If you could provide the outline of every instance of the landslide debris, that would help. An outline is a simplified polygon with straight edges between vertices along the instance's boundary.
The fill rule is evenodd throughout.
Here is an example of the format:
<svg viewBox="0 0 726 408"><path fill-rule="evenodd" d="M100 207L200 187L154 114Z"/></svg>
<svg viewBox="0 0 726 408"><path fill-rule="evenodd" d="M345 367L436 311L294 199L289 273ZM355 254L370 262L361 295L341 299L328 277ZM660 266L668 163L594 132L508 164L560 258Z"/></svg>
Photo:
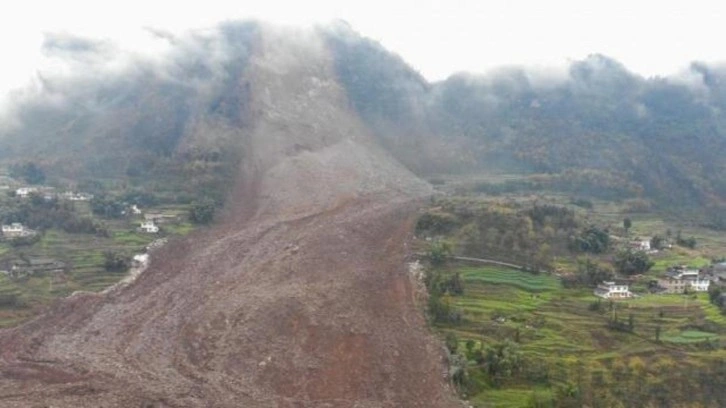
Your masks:
<svg viewBox="0 0 726 408"><path fill-rule="evenodd" d="M264 27L240 84L248 85L250 125L236 133L245 138L245 157L227 206L226 218L215 226L159 249L145 272L129 287L106 294L80 294L61 301L37 319L17 328L0 331L0 405L6 407L50 406L66 407L454 407L445 379L441 349L426 330L424 319L414 301L414 286L406 272L405 259L417 201L431 193L429 187L384 152L351 109L336 79L325 43L316 32Z"/></svg>

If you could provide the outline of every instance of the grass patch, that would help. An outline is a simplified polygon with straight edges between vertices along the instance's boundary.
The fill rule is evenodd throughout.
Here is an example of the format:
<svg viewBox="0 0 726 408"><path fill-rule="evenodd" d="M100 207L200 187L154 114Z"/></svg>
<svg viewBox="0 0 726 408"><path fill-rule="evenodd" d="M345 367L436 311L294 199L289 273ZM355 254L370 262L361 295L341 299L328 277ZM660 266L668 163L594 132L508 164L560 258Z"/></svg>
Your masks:
<svg viewBox="0 0 726 408"><path fill-rule="evenodd" d="M502 389L490 389L476 396L469 401L477 407L488 408L519 408L529 406L534 400L547 401L551 400L551 392L546 389L518 388L506 388Z"/></svg>
<svg viewBox="0 0 726 408"><path fill-rule="evenodd" d="M686 330L674 335L670 335L662 336L661 340L665 342L675 343L679 344L698 343L704 342L705 341L716 340L720 337L716 334L712 333L694 330Z"/></svg>

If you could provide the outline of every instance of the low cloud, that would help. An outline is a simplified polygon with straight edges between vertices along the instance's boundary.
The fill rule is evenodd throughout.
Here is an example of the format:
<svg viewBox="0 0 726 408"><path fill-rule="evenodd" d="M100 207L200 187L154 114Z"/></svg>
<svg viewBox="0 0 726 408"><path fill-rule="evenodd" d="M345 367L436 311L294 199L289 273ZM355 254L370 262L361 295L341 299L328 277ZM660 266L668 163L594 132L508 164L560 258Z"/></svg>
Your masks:
<svg viewBox="0 0 726 408"><path fill-rule="evenodd" d="M115 94L121 95L151 80L173 87L184 88L202 97L211 93L213 88L219 88L234 72L234 61L246 59L250 42L243 37L255 29L252 23L223 23L213 28L186 32L178 35L168 32L151 28L145 29L152 50L141 51L124 49L110 40L86 38L67 33L45 33L41 49L43 62L30 82L0 98L0 130L8 131L22 126L25 120L23 112L40 107L57 109L81 107L88 110L102 109Z"/></svg>

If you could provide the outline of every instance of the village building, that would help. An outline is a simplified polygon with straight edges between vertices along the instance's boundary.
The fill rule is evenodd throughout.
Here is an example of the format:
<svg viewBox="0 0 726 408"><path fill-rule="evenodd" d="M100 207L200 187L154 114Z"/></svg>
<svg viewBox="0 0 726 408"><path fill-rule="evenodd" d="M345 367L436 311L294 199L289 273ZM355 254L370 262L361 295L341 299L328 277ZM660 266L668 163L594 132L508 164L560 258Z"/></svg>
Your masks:
<svg viewBox="0 0 726 408"><path fill-rule="evenodd" d="M622 283L617 283L613 281L605 281L600 284L597 287L594 291L594 295L607 299L618 299L631 298L635 296L629 289L629 285Z"/></svg>
<svg viewBox="0 0 726 408"><path fill-rule="evenodd" d="M32 193L38 192L38 188L34 187L21 187L16 190L16 196L22 198L26 198Z"/></svg>
<svg viewBox="0 0 726 408"><path fill-rule="evenodd" d="M178 214L170 213L156 212L158 213L144 213L144 219L147 221L151 221L158 224L168 223L172 223L180 220Z"/></svg>
<svg viewBox="0 0 726 408"><path fill-rule="evenodd" d="M644 239L641 239L630 242L630 247L635 250L648 252L651 251L651 247L650 240Z"/></svg>
<svg viewBox="0 0 726 408"><path fill-rule="evenodd" d="M159 231L159 227L153 222L155 221L143 221L141 224L139 229L143 232L148 233L158 233Z"/></svg>
<svg viewBox="0 0 726 408"><path fill-rule="evenodd" d="M95 197L91 194L85 193L81 193L69 191L66 191L60 195L60 198L70 201L89 201Z"/></svg>
<svg viewBox="0 0 726 408"><path fill-rule="evenodd" d="M673 268L666 273L666 276L658 280L658 286L661 292L671 294L682 294L690 291L695 292L707 292L710 286L711 281L703 275L697 270L690 270L682 266Z"/></svg>
<svg viewBox="0 0 726 408"><path fill-rule="evenodd" d="M3 237L8 238L15 238L31 236L36 234L36 231L33 230L26 227L20 223L12 223L8 225L2 225L1 229Z"/></svg>

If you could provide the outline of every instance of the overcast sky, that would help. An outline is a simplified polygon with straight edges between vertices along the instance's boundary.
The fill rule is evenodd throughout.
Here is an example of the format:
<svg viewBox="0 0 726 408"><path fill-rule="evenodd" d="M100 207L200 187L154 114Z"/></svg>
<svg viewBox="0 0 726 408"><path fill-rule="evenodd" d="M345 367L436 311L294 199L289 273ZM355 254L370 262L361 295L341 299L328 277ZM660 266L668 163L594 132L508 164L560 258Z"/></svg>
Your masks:
<svg viewBox="0 0 726 408"><path fill-rule="evenodd" d="M334 0L190 1L118 0L113 2L80 0L49 1L28 0L6 4L0 16L0 47L5 51L0 68L0 94L27 81L38 68L49 64L39 54L44 32L61 32L117 40L124 49L154 52L158 44L141 28L145 26L178 32L190 28L208 27L224 19L257 18L286 25L308 25L342 18L363 34L377 40L400 55L430 80L438 80L458 71L482 72L500 65L560 66L573 59L580 59L591 53L600 53L616 58L632 70L645 75L668 75L686 67L691 60L726 61L726 2L694 0L686 1L665 1L611 0L607 1L529 0L455 0L441 1L419 0L378 0L354 1Z"/></svg>

